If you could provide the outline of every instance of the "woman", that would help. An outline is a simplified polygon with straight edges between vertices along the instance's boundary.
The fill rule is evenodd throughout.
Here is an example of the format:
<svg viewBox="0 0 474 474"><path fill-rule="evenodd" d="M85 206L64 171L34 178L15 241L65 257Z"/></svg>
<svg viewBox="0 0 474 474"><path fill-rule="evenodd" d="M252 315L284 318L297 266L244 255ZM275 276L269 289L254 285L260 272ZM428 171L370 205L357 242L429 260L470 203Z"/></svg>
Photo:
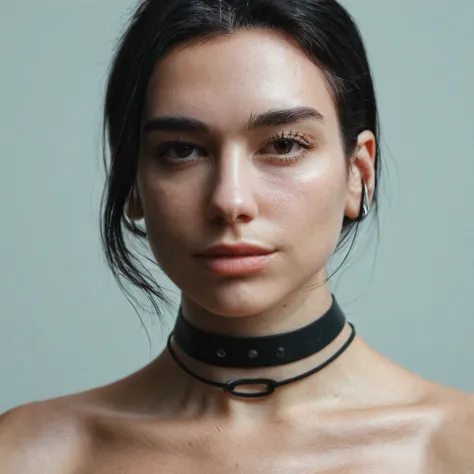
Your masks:
<svg viewBox="0 0 474 474"><path fill-rule="evenodd" d="M474 473L474 405L472 396L429 382L383 358L359 338L329 289L327 263L335 251L351 240L363 219L376 210L380 168L376 99L363 44L353 20L335 0L159 0L142 2L118 49L108 83L105 113L111 157L103 219L103 234L108 261L120 282L122 277L144 291L158 312L167 299L130 248L130 235L149 243L158 265L182 291L180 311L166 349L145 368L117 382L82 393L22 406L4 414L0 423L0 456L3 474L54 473L253 473Z"/></svg>

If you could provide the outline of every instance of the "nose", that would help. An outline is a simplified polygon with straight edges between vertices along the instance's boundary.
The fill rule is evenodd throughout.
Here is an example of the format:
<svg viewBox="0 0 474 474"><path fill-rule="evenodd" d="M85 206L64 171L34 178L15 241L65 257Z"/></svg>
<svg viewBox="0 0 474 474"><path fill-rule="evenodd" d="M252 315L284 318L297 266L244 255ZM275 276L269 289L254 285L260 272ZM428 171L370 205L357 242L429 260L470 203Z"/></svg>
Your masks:
<svg viewBox="0 0 474 474"><path fill-rule="evenodd" d="M245 223L254 220L258 211L256 199L256 177L254 168L251 161L242 150L233 149L223 153L215 163L213 178L210 186L207 210L207 216L211 221L215 221L229 225L241 222Z"/></svg>

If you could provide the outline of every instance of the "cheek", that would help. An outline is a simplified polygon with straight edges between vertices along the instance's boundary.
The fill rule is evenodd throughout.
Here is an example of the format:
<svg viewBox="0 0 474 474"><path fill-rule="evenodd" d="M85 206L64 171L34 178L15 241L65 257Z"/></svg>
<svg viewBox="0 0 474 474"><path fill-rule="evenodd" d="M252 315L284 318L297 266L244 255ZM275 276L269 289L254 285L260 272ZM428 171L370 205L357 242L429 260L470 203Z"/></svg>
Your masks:
<svg viewBox="0 0 474 474"><path fill-rule="evenodd" d="M191 218L196 214L196 199L193 203L192 188L180 186L173 186L171 181L155 180L146 181L142 180L139 187L149 242L155 256L159 263L173 255L180 255L175 251L184 238L195 235L197 231L194 227L196 219Z"/></svg>
<svg viewBox="0 0 474 474"><path fill-rule="evenodd" d="M322 278L327 265L337 246L340 236L344 214L344 195L342 191L345 183L341 180L330 180L328 176L318 176L317 178L302 181L292 189L287 189L291 199L280 199L284 204L280 207L278 217L281 236L284 240L283 247L285 257L286 275L291 277L295 283L301 283L312 278Z"/></svg>
<svg viewBox="0 0 474 474"><path fill-rule="evenodd" d="M302 243L311 239L317 241L338 239L344 215L347 185L344 162L333 156L326 159L320 159L317 165L301 169L289 179L277 180L267 187L267 196L265 200L269 203L267 211L279 224L289 229L292 242L298 242ZM336 161L342 165L335 165Z"/></svg>

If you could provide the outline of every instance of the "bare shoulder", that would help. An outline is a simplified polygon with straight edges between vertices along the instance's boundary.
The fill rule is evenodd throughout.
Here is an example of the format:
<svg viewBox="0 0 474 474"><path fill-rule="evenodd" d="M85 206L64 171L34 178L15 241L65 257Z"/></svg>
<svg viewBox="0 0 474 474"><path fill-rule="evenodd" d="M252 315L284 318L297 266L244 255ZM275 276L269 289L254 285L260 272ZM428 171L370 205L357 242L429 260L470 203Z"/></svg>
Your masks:
<svg viewBox="0 0 474 474"><path fill-rule="evenodd" d="M49 474L76 474L87 449L87 437L85 433L84 424L78 410L73 408L74 404L67 403L69 399L65 398L29 403L12 409L0 415L0 464L2 468L2 474L38 474L47 472Z"/></svg>
<svg viewBox="0 0 474 474"><path fill-rule="evenodd" d="M113 383L82 392L52 399L25 404L0 414L0 474L80 474L93 472L89 467L101 462L110 446L114 447L115 438L119 438L137 414L139 419L148 406L156 406L158 397L152 392L148 398L143 398L147 382L143 376L150 369L146 368Z"/></svg>
<svg viewBox="0 0 474 474"><path fill-rule="evenodd" d="M438 472L446 472L460 474L472 474L474 471L474 395L450 388L444 387L438 387L431 396L435 403L442 407L442 411L441 422L430 451L431 456L437 460L437 465L443 468Z"/></svg>

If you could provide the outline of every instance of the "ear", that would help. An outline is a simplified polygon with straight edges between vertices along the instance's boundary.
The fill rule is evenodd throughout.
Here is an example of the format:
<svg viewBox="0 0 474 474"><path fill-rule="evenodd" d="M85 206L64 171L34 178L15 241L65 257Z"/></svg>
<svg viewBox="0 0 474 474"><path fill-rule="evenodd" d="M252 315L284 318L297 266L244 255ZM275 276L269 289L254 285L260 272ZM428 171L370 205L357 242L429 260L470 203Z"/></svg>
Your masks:
<svg viewBox="0 0 474 474"><path fill-rule="evenodd" d="M126 203L126 214L131 220L136 221L143 219L144 215L140 196L137 188L135 184L132 189L130 193L129 197Z"/></svg>
<svg viewBox="0 0 474 474"><path fill-rule="evenodd" d="M348 190L345 211L345 216L351 220L355 220L359 217L364 183L367 187L369 208L374 195L375 183L375 177L376 141L374 134L371 131L367 130L359 134L354 155L350 158L348 174Z"/></svg>

